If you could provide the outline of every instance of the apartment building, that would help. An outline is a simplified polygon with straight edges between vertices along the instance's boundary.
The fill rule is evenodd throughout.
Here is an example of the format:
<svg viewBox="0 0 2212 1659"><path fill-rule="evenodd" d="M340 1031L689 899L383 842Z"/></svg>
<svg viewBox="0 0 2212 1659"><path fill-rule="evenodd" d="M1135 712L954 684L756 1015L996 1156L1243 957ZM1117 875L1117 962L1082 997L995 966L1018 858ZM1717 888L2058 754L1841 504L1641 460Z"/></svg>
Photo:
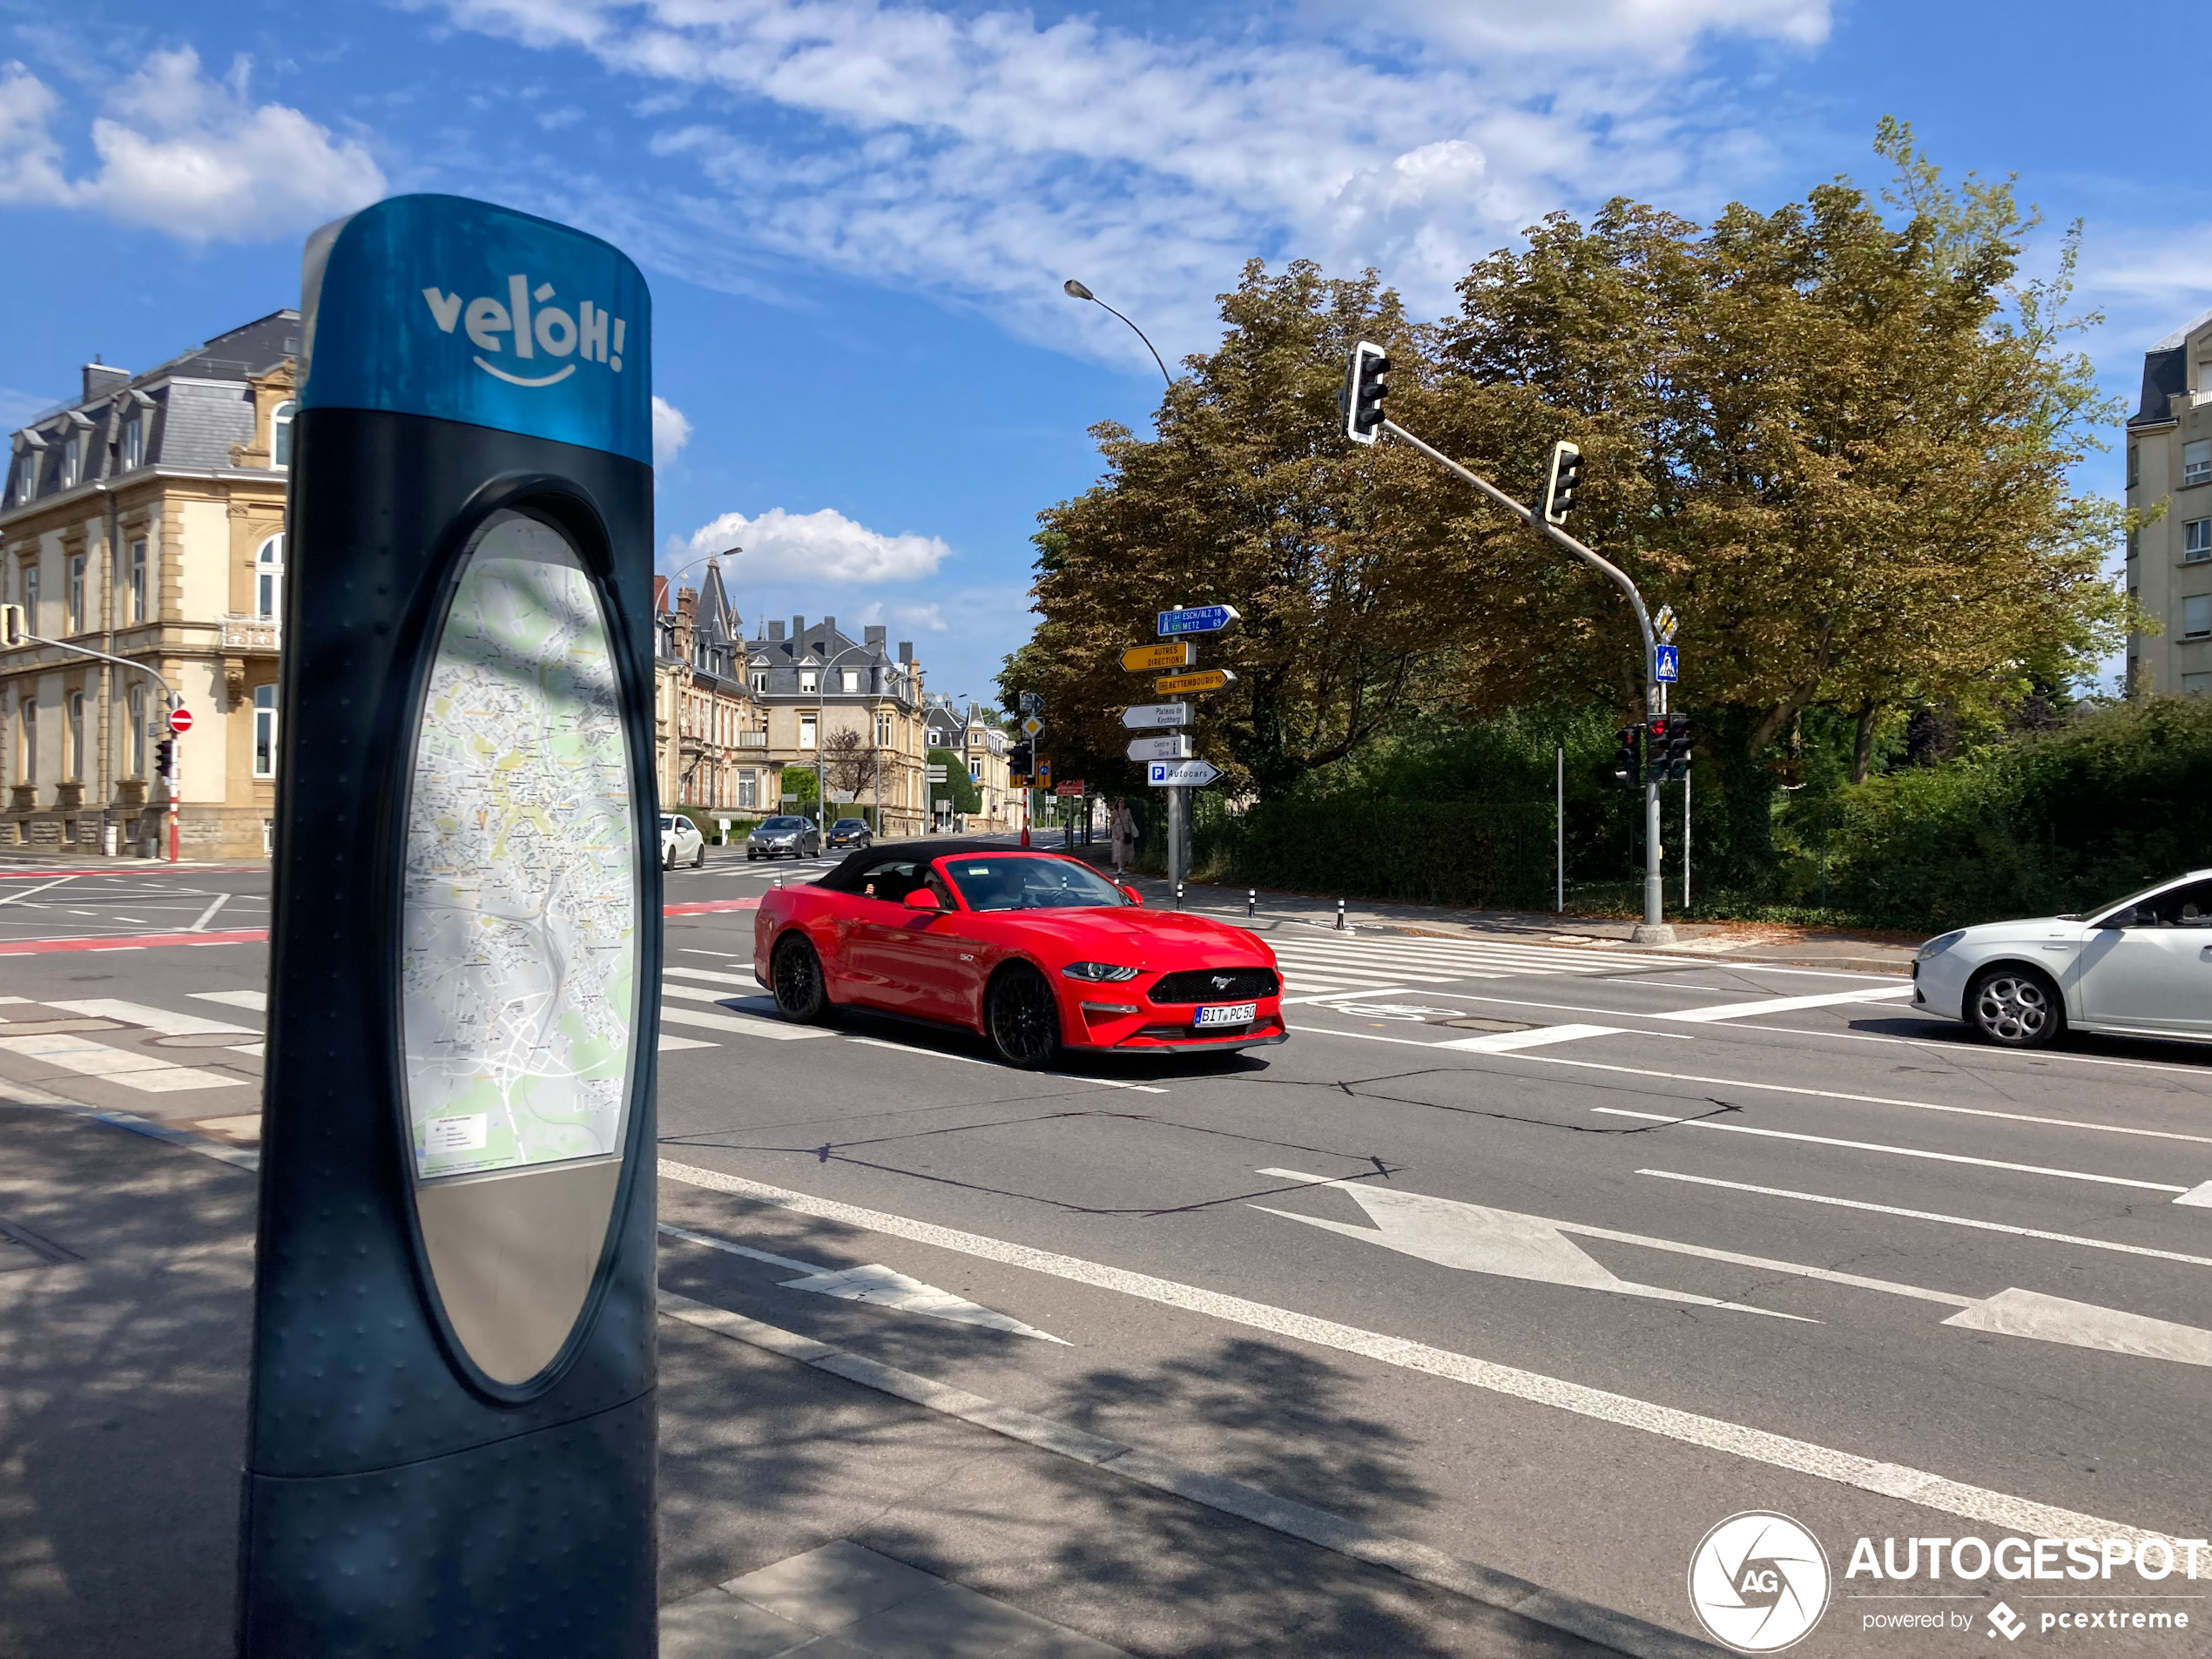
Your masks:
<svg viewBox="0 0 2212 1659"><path fill-rule="evenodd" d="M734 818L762 815L772 809L778 788L767 757L767 732L745 678L741 621L725 590L718 560L711 560L698 588L680 587L671 596L669 577L655 577L657 781L662 807L694 807Z"/></svg>
<svg viewBox="0 0 2212 1659"><path fill-rule="evenodd" d="M924 833L929 817L923 672L910 642L900 642L893 658L884 626L868 625L857 643L840 631L833 616L810 626L804 617L765 624L762 637L746 642L748 689L758 712L763 755L779 781L785 766L822 769L833 819L840 806L867 807L883 837L909 836ZM780 804L795 811L794 799Z"/></svg>
<svg viewBox="0 0 2212 1659"><path fill-rule="evenodd" d="M2131 693L2151 691L2212 696L2212 310L2157 342L2145 355L2141 406L2126 425L2126 503L2146 514L2163 505L2164 516L2128 536L2126 568L2128 590L2142 609L2164 621L2161 634L2130 633L2128 648L2128 680Z"/></svg>
<svg viewBox="0 0 2212 1659"><path fill-rule="evenodd" d="M257 856L268 849L278 755L277 661L281 644L285 504L300 316L287 309L240 327L143 374L95 362L83 368L79 396L38 415L11 434L0 511L0 598L24 606L30 633L142 664L151 675L40 644L0 652L0 761L10 786L0 817L0 845L79 857L101 853L110 836L123 853L152 852L162 840L168 798L153 761L166 716L160 684L172 689L196 722L179 745L179 832L185 857Z"/></svg>

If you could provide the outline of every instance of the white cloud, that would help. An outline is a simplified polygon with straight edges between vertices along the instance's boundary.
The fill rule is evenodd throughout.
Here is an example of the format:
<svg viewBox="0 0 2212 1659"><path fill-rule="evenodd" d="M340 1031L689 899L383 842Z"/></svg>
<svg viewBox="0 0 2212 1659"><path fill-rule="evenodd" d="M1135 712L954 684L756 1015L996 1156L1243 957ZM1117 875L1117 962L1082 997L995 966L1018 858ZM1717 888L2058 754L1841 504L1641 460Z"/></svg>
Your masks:
<svg viewBox="0 0 2212 1659"><path fill-rule="evenodd" d="M1533 12L1521 0L1406 0L1358 43L1256 28L1229 39L1178 38L1124 31L1089 17L1040 24L1030 12L935 10L907 0L447 0L450 15L466 27L592 54L604 67L693 99L691 118L658 136L656 152L688 160L719 199L663 186L669 216L688 220L694 234L766 250L875 280L995 300L997 311L1026 334L1144 363L1142 347L1112 318L1059 294L1059 282L1075 275L1141 320L1170 357L1211 341L1213 298L1251 253L1315 257L1335 272L1374 263L1423 310L1449 304L1450 282L1548 206L1674 184L1709 150L1724 152L1736 135L1669 68L1698 39L1715 32L1817 44L1827 29L1827 0L1561 0ZM1410 55L1374 51L1376 27L1426 43ZM747 136L748 115L774 118L769 143Z"/></svg>
<svg viewBox="0 0 2212 1659"><path fill-rule="evenodd" d="M656 469L664 469L673 463L693 434L692 423L682 411L656 394L651 400L653 460Z"/></svg>
<svg viewBox="0 0 2212 1659"><path fill-rule="evenodd" d="M802 516L775 508L752 518L727 512L693 532L685 549L693 557L741 549L725 562L725 577L762 582L849 584L910 580L934 573L953 550L940 538L908 534L893 536L873 530L828 508Z"/></svg>
<svg viewBox="0 0 2212 1659"><path fill-rule="evenodd" d="M51 127L60 106L52 91L17 64L0 71L0 200L74 206L100 211L123 223L153 227L187 242L262 239L291 233L378 199L387 188L383 174L367 152L284 105L250 103L250 61L242 59L219 84L203 74L196 51L185 48L149 55L138 71L112 90L90 130L98 169L79 180L67 179Z"/></svg>
<svg viewBox="0 0 2212 1659"><path fill-rule="evenodd" d="M941 606L935 604L894 606L891 615L900 628L930 633L945 633L949 631L949 624L942 617Z"/></svg>

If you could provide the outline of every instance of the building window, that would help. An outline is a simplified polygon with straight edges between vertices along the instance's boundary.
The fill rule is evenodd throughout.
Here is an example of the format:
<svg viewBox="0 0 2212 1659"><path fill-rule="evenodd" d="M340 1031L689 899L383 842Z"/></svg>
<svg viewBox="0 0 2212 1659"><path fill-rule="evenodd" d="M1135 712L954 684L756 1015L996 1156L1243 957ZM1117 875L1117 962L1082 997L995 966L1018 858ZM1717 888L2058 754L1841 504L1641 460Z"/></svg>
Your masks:
<svg viewBox="0 0 2212 1659"><path fill-rule="evenodd" d="M132 685L126 693L128 776L141 779L146 776L149 734L147 729L147 695L144 685Z"/></svg>
<svg viewBox="0 0 2212 1659"><path fill-rule="evenodd" d="M768 690L769 674L764 671L756 671L751 674L751 689L757 694L765 694Z"/></svg>
<svg viewBox="0 0 2212 1659"><path fill-rule="evenodd" d="M2185 522L2183 525L2183 562L2195 563L2212 559L2212 517Z"/></svg>
<svg viewBox="0 0 2212 1659"><path fill-rule="evenodd" d="M288 401L277 405L271 415L271 453L273 468L288 468L292 458L293 437L292 428L297 404Z"/></svg>
<svg viewBox="0 0 2212 1659"><path fill-rule="evenodd" d="M803 750L812 750L817 747L817 717L811 713L800 716L799 747Z"/></svg>
<svg viewBox="0 0 2212 1659"><path fill-rule="evenodd" d="M2181 680L2181 690L2184 696L2212 696L2212 672L2195 672L2182 675Z"/></svg>
<svg viewBox="0 0 2212 1659"><path fill-rule="evenodd" d="M121 440L121 469L125 471L135 470L144 463L144 422L142 415L133 415L124 423Z"/></svg>
<svg viewBox="0 0 2212 1659"><path fill-rule="evenodd" d="M70 692L65 700L65 779L71 781L82 781L84 771L84 723L85 700L84 692Z"/></svg>
<svg viewBox="0 0 2212 1659"><path fill-rule="evenodd" d="M76 554L70 556L67 578L65 632L72 635L85 631L85 591L86 555Z"/></svg>
<svg viewBox="0 0 2212 1659"><path fill-rule="evenodd" d="M17 759L17 781L24 783L35 782L37 739L37 703L30 697L25 696L20 705L20 738Z"/></svg>
<svg viewBox="0 0 2212 1659"><path fill-rule="evenodd" d="M273 683L256 687L253 692L253 775L260 779L274 777L278 725L277 686Z"/></svg>
<svg viewBox="0 0 2212 1659"><path fill-rule="evenodd" d="M737 773L737 805L740 807L757 807L759 804L758 796L758 774L751 770L742 770Z"/></svg>
<svg viewBox="0 0 2212 1659"><path fill-rule="evenodd" d="M811 693L818 691L819 678L818 671L812 669L801 669L799 677L799 690L804 693Z"/></svg>
<svg viewBox="0 0 2212 1659"><path fill-rule="evenodd" d="M133 624L145 622L149 617L148 597L148 543L143 537L130 542L127 558L127 573L129 614L128 620Z"/></svg>
<svg viewBox="0 0 2212 1659"><path fill-rule="evenodd" d="M2184 487L2212 482L2212 438L2187 442L2182 448L2182 482Z"/></svg>
<svg viewBox="0 0 2212 1659"><path fill-rule="evenodd" d="M23 599L28 631L35 634L42 632L42 620L40 615L40 569L37 563L25 563L23 571Z"/></svg>
<svg viewBox="0 0 2212 1659"><path fill-rule="evenodd" d="M979 759L969 761L971 782L980 783L981 779L981 762Z"/></svg>
<svg viewBox="0 0 2212 1659"><path fill-rule="evenodd" d="M72 488L80 481L83 454L83 442L81 436L73 434L66 440L64 448L59 487L64 489Z"/></svg>
<svg viewBox="0 0 2212 1659"><path fill-rule="evenodd" d="M847 669L842 671L842 690L846 695L857 694L860 689L860 674L859 671Z"/></svg>
<svg viewBox="0 0 2212 1659"><path fill-rule="evenodd" d="M2182 637L2187 640L2212 637L2212 594L2185 597L2182 602Z"/></svg>
<svg viewBox="0 0 2212 1659"><path fill-rule="evenodd" d="M876 740L878 747L889 748L893 740L893 718L887 712L879 712L876 720Z"/></svg>
<svg viewBox="0 0 2212 1659"><path fill-rule="evenodd" d="M256 556L255 575L256 614L258 617L273 619L280 615L283 570L284 537L281 532L269 536L260 546Z"/></svg>

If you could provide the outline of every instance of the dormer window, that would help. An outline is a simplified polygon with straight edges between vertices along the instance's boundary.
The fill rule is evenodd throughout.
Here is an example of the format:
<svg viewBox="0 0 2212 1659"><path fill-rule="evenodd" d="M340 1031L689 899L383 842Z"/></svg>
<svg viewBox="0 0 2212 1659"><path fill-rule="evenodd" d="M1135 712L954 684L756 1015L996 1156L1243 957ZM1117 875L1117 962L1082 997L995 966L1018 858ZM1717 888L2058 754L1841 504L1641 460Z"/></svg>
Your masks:
<svg viewBox="0 0 2212 1659"><path fill-rule="evenodd" d="M292 458L292 427L297 407L296 401L287 401L278 404L271 414L271 465L278 469L288 468Z"/></svg>
<svg viewBox="0 0 2212 1659"><path fill-rule="evenodd" d="M120 469L125 472L138 469L144 462L144 447L145 427L142 416L134 414L123 425L120 448Z"/></svg>
<svg viewBox="0 0 2212 1659"><path fill-rule="evenodd" d="M67 489L74 487L80 482L82 475L83 442L80 435L72 433L66 440L64 447L59 489Z"/></svg>
<svg viewBox="0 0 2212 1659"><path fill-rule="evenodd" d="M801 669L799 675L799 688L801 692L809 693L817 691L819 685L819 671L813 669Z"/></svg>

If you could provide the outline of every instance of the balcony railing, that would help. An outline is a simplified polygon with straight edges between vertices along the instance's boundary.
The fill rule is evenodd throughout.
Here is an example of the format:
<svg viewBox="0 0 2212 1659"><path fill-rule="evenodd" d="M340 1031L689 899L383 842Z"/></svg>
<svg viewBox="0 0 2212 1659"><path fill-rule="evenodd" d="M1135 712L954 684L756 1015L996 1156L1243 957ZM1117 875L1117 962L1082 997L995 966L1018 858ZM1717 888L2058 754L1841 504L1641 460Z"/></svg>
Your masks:
<svg viewBox="0 0 2212 1659"><path fill-rule="evenodd" d="M765 748L768 747L769 735L765 731L740 731L738 735L738 745L741 748Z"/></svg>
<svg viewBox="0 0 2212 1659"><path fill-rule="evenodd" d="M276 618L253 617L234 613L222 617L220 649L226 651L276 654L281 648L281 625Z"/></svg>

